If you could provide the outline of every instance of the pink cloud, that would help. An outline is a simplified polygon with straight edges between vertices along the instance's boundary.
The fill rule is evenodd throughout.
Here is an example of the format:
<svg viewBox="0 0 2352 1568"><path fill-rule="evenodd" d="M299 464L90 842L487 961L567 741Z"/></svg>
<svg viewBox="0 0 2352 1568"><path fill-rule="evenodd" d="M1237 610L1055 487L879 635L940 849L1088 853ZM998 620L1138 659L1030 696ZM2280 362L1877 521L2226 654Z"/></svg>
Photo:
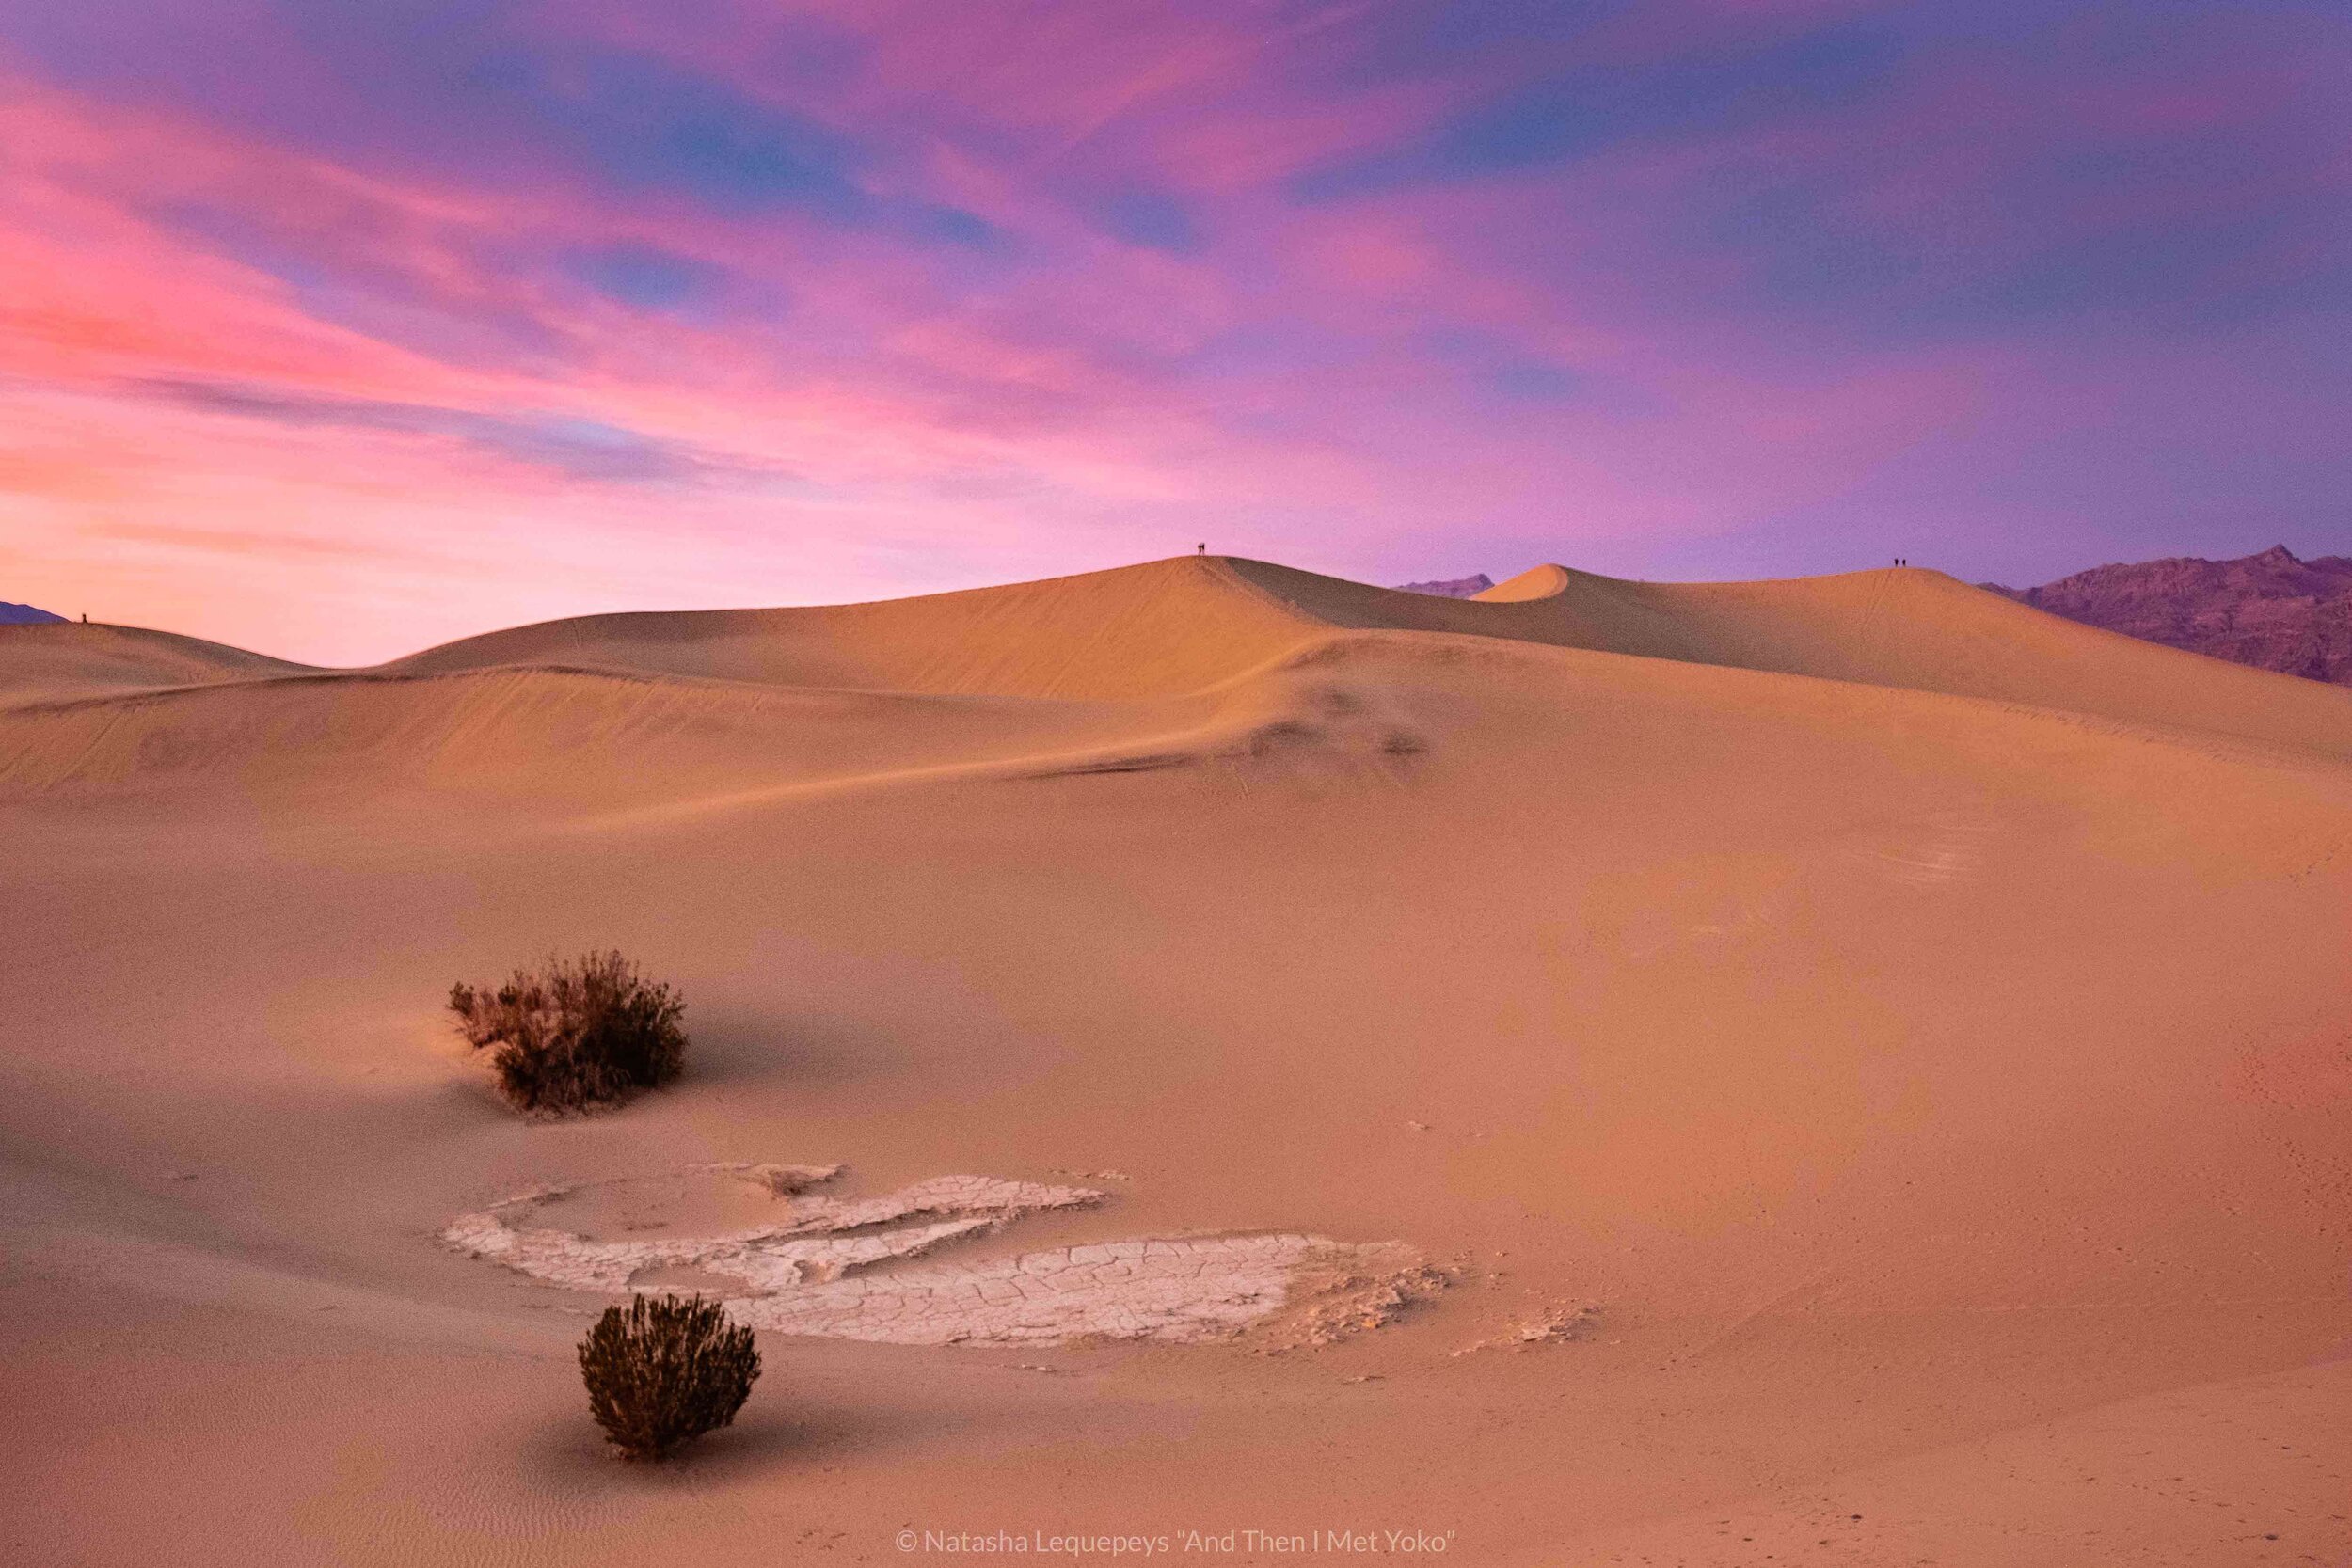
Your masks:
<svg viewBox="0 0 2352 1568"><path fill-rule="evenodd" d="M213 104L23 67L0 105L0 597L58 598L314 658L382 657L434 636L563 610L855 595L1073 569L1180 547L1214 517L1219 545L1371 575L1408 575L1479 540L1638 567L1652 550L1857 502L1946 450L1971 451L1909 498L1925 516L2066 431L2187 427L2174 361L2226 379L2255 335L2197 318L2200 300L2262 301L2337 264L2312 193L2345 187L2345 159L2293 119L2343 58L2316 48L2293 60L2220 12L2215 48L2105 76L2063 38L2042 57L1968 37L1887 54L1843 92L1708 87L1791 40L1920 19L1861 4L1684 4L1643 8L1534 47L1385 35L1412 7L1251 8L877 5L607 1L501 11L499 41L551 51L545 103L519 87L483 110L497 154L351 142L260 92ZM565 87L602 49L663 61L685 129L651 173L602 142L566 159L596 103ZM1495 130L1476 118L1554 71L1606 69L1655 88L1549 150L1538 109ZM765 111L822 143L815 198L767 163ZM686 278L669 305L579 265L618 252ZM2327 401L2325 374L2299 394L2238 377L2271 430ZM316 63L283 41L256 49L291 80ZM2256 414L2230 412L2210 439L2246 446ZM1646 118L1677 89L1700 104L1686 123ZM2155 464L2115 504L2164 493ZM2202 247L2149 242L2192 222ZM2221 181L2185 149L2248 171ZM762 200L709 199L735 178Z"/></svg>

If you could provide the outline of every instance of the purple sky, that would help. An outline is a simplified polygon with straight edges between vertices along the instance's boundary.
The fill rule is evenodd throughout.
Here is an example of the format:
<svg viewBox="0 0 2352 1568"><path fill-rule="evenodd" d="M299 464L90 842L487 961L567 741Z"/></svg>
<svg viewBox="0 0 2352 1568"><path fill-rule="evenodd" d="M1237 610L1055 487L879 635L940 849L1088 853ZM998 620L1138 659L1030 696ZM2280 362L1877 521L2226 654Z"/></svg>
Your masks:
<svg viewBox="0 0 2352 1568"><path fill-rule="evenodd" d="M373 659L486 626L593 610L843 600L1019 579L1189 550L1193 543L1375 581L1515 571L1541 560L1660 578L1787 575L1911 560L1967 578L2035 582L2109 559L2352 549L2352 8L2330 4L1679 0L1658 4L1128 4L1121 0L91 0L0 8L0 596L329 661Z"/></svg>

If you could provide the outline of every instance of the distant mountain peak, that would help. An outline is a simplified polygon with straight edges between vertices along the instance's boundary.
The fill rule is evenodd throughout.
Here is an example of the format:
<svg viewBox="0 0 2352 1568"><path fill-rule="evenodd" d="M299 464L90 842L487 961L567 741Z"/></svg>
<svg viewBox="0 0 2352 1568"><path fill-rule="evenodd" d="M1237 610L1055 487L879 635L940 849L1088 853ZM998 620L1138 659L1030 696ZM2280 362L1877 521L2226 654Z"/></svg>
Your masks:
<svg viewBox="0 0 2352 1568"><path fill-rule="evenodd" d="M2067 619L2240 663L2338 684L2352 685L2352 559L2342 557L2299 558L2281 544L2254 555L2219 562L2189 557L2099 566L2039 587L2016 590L1987 583L1992 590Z"/></svg>
<svg viewBox="0 0 2352 1568"><path fill-rule="evenodd" d="M0 601L0 625L47 624L64 622L67 618L29 605Z"/></svg>
<svg viewBox="0 0 2352 1568"><path fill-rule="evenodd" d="M1410 583L1399 585L1399 591L1456 598L1467 598L1494 587L1494 581L1483 572L1460 578Z"/></svg>

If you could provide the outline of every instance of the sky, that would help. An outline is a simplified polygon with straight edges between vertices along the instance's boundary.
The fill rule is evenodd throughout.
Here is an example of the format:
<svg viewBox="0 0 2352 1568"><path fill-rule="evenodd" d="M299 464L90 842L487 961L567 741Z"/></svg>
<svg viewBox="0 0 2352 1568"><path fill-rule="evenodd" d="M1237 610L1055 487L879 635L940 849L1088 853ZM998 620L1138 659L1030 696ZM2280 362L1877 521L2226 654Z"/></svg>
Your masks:
<svg viewBox="0 0 2352 1568"><path fill-rule="evenodd" d="M2352 11L2344 1L1379 0L0 0L0 597L336 664L372 661L500 625L608 610L837 602L1032 578L1211 547L1380 583L1563 563L1629 577L1728 579L1912 562L2018 585L2153 555L2352 552Z"/></svg>

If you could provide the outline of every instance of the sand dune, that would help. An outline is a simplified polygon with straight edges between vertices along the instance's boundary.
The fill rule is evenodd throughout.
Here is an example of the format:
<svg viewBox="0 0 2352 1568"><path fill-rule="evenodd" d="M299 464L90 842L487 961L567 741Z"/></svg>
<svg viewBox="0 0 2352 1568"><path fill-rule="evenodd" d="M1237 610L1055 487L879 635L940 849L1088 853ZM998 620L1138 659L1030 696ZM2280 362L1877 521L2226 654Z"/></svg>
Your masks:
<svg viewBox="0 0 2352 1568"><path fill-rule="evenodd" d="M137 690L287 675L305 672L309 667L197 639L140 628L68 622L0 626L0 706L26 702L68 700Z"/></svg>
<svg viewBox="0 0 2352 1568"><path fill-rule="evenodd" d="M103 627L0 632L0 896L11 962L0 974L8 1460L28 1497L149 1495L151 1509L14 1513L10 1538L30 1560L882 1560L898 1529L1451 1529L1453 1561L1637 1561L2329 1562L2352 1550L2344 1513L2352 1000L2352 698L2088 629L1917 570L1752 585L1641 585L1543 567L1470 602L1420 597L1255 562L1188 559L1005 589L847 608L592 617L469 639L372 671L321 673ZM574 1246L586 1219L552 1227L549 1258L806 1265L850 1239L862 1274L765 1298L771 1381L675 1485L599 1459L567 1357L606 1274L502 1268L440 1241L524 1193L678 1191L681 1171L845 1164L838 1217L902 1212L946 1171L1087 1202L922 1218L920 1231L774 1237L740 1216L631 1210L625 1242ZM620 944L686 989L696 1048L687 1079L612 1117L527 1125L500 1109L435 1013L450 980L587 942ZM1193 1281L1257 1240L1408 1252L1428 1266L1344 1333L1271 1331L1290 1254L1204 1296ZM1084 1264L1136 1339L1069 1343L1016 1293L1043 1259ZM985 1299L1003 1349L863 1325L864 1302ZM1131 1311L1133 1246L1183 1238L1184 1291Z"/></svg>
<svg viewBox="0 0 2352 1568"><path fill-rule="evenodd" d="M1335 625L1439 630L2027 704L2122 721L2208 730L2352 757L2352 703L2338 692L2280 686L2271 674L2140 642L2043 614L1931 570L1893 568L1832 577L1748 583L1651 585L1541 565L1467 602L1405 595L1254 563L1236 564L1265 590Z"/></svg>
<svg viewBox="0 0 2352 1568"><path fill-rule="evenodd" d="M1121 571L903 601L825 609L596 617L528 627L432 649L388 668L419 672L556 662L798 685L1064 698L1130 698L1181 694L1245 673L1336 628L1457 633L2026 703L2120 720L2206 729L2352 756L2352 696L2279 688L2265 673L2162 649L2046 615L1935 572L1909 568L1756 583L1649 585L1541 565L1466 601L1369 587L1260 562L1180 557Z"/></svg>
<svg viewBox="0 0 2352 1568"><path fill-rule="evenodd" d="M787 685L936 693L1012 695L1073 700L1153 697L1188 693L1278 656L1315 629L1296 613L1247 592L1225 562L1188 558L1079 577L882 603L796 610L610 615L550 623L448 644L389 665L394 673L433 673L515 664L560 663Z"/></svg>
<svg viewBox="0 0 2352 1568"><path fill-rule="evenodd" d="M1887 569L1830 578L1730 584L1645 584L1540 565L1466 602L1370 587L1260 562L1181 558L1124 570L1007 588L834 609L601 617L527 627L428 651L388 668L420 672L547 661L809 686L1060 698L1128 699L1185 693L1244 674L1337 629L1456 633L2030 704L2136 723L2200 729L2352 757L2352 694L2280 686L2270 675L2081 626L1924 569Z"/></svg>
<svg viewBox="0 0 2352 1568"><path fill-rule="evenodd" d="M1181 559L1083 577L878 604L791 610L610 615L545 624L463 641L319 684L199 698L187 688L318 672L192 640L110 627L26 628L0 673L0 700L48 705L0 727L0 779L33 784L260 767L294 780L315 777L316 749L369 757L377 777L456 771L530 790L546 787L583 754L628 754L639 769L691 769L693 756L762 729L803 736L869 702L868 744L784 765L788 775L857 776L887 768L1104 748L1113 766L1126 740L1183 734L1220 708L1246 713L1278 738L1316 718L1235 689L1346 632L1470 636L1966 696L2352 757L2352 693L2315 689L2074 625L1931 572L1905 570L1754 584L1645 585L1541 565L1467 602L1378 589L1257 562ZM993 699L1029 704L931 704L922 699Z"/></svg>
<svg viewBox="0 0 2352 1568"><path fill-rule="evenodd" d="M1572 576L1566 568L1549 563L1534 567L1469 597L1485 602L1512 603L1556 597L1565 593L1571 585Z"/></svg>
<svg viewBox="0 0 2352 1568"><path fill-rule="evenodd" d="M688 677L645 676L610 669L499 666L433 677L343 673L230 686L175 688L0 709L0 785L27 791L228 788L246 794L387 797L425 785L546 805L557 799L591 803L734 791L752 781L870 780L909 769L1000 758L1025 762L1127 733L1085 707L910 694L763 688Z"/></svg>

